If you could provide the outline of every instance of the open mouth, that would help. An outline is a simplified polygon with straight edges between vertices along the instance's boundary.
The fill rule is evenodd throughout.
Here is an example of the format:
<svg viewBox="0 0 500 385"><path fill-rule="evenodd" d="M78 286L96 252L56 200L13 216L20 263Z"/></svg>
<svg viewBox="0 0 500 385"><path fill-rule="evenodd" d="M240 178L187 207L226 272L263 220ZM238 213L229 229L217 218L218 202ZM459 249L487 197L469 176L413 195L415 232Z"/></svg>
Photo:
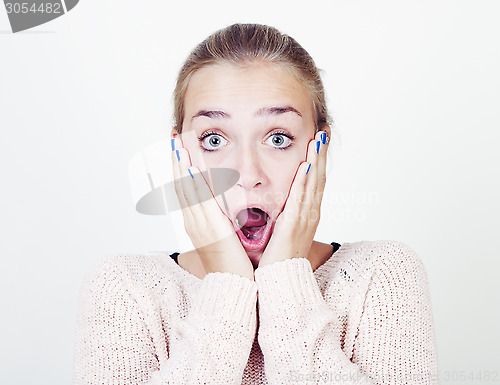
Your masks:
<svg viewBox="0 0 500 385"><path fill-rule="evenodd" d="M271 223L269 215L264 211L255 207L250 207L239 212L235 220L236 224L236 230L242 244L247 250L258 250L266 245L270 235Z"/></svg>
<svg viewBox="0 0 500 385"><path fill-rule="evenodd" d="M260 239L267 223L269 217L267 213L258 208L248 208L240 212L236 218L236 223L246 237L250 240L256 240Z"/></svg>

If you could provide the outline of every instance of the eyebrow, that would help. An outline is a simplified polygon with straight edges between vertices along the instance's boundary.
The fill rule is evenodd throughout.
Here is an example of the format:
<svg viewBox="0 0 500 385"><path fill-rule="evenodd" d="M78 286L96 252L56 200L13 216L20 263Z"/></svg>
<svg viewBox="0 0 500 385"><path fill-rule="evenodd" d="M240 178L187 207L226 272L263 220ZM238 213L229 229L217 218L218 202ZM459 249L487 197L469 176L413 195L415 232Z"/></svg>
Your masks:
<svg viewBox="0 0 500 385"><path fill-rule="evenodd" d="M258 110L255 114L255 116L259 116L272 115L276 116L281 115L288 112L293 112L302 117L302 114L298 110L291 106L286 106L284 107L265 107ZM213 118L217 119L222 118L231 118L231 116L223 111L217 110L199 110L191 119L191 121L197 117L204 116L209 118Z"/></svg>

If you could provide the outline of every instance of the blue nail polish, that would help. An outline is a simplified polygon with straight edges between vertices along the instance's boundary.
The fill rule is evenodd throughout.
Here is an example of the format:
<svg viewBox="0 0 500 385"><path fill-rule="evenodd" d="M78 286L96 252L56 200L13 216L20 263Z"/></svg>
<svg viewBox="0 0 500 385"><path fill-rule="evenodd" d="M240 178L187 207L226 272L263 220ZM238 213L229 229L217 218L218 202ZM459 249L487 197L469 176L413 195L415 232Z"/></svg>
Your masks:
<svg viewBox="0 0 500 385"><path fill-rule="evenodd" d="M311 165L310 163L307 169L306 173L307 175L310 169Z"/></svg>
<svg viewBox="0 0 500 385"><path fill-rule="evenodd" d="M326 134L324 131L321 135L321 138L322 144L326 144Z"/></svg>
<svg viewBox="0 0 500 385"><path fill-rule="evenodd" d="M180 157L179 150L175 150L176 152L177 157L178 161L180 161Z"/></svg>
<svg viewBox="0 0 500 385"><path fill-rule="evenodd" d="M320 141L317 141L316 144L316 152L319 153L320 145Z"/></svg>
<svg viewBox="0 0 500 385"><path fill-rule="evenodd" d="M171 146L173 152L175 149L175 138L174 138L172 139L171 140Z"/></svg>
<svg viewBox="0 0 500 385"><path fill-rule="evenodd" d="M188 167L188 171L190 175L192 178L193 180L194 178L194 177L190 169Z"/></svg>

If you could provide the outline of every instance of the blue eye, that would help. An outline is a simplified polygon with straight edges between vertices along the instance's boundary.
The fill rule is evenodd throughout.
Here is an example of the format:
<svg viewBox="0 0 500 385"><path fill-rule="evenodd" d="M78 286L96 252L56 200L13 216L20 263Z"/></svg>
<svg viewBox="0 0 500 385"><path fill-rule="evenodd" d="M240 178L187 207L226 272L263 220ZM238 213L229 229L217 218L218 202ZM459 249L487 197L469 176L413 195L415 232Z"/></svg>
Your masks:
<svg viewBox="0 0 500 385"><path fill-rule="evenodd" d="M208 151L214 151L228 143L228 141L221 136L221 135L213 133L206 133L204 136L199 138L201 142L201 146L203 150Z"/></svg>
<svg viewBox="0 0 500 385"><path fill-rule="evenodd" d="M203 151L215 151L224 146L229 142L221 135L213 131L208 131L199 137L200 146ZM275 132L269 136L265 143L276 149L285 150L291 147L293 143L294 136L285 132Z"/></svg>
<svg viewBox="0 0 500 385"><path fill-rule="evenodd" d="M273 147L280 149L285 149L289 148L292 144L292 139L294 138L287 134L283 133L277 133L273 134L267 139L265 143L267 143Z"/></svg>

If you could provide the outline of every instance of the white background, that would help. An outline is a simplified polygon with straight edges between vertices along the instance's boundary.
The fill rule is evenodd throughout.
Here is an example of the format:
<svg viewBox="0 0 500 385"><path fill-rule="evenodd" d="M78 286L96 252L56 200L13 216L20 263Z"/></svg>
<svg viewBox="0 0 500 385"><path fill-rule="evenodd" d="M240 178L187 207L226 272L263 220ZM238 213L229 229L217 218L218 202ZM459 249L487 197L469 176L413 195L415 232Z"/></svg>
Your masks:
<svg viewBox="0 0 500 385"><path fill-rule="evenodd" d="M97 1L83 0L67 15L23 33L11 34L5 10L0 6L0 163L1 181L0 244L2 255L0 274L0 383L5 384L67 384L71 382L77 296L83 275L94 262L110 254L171 250L178 248L169 218L136 214L129 183L128 164L134 154L169 136L171 123L171 97L177 72L190 50L212 32L235 22L254 22L272 25L297 39L325 72L324 79L330 108L336 123L328 190L317 240L337 243L384 239L400 240L415 250L425 264L430 282L442 383L483 383L479 380L445 381L452 371L500 372L500 319L499 235L500 47L500 3L496 1L314 1L188 2L121 0Z"/></svg>

